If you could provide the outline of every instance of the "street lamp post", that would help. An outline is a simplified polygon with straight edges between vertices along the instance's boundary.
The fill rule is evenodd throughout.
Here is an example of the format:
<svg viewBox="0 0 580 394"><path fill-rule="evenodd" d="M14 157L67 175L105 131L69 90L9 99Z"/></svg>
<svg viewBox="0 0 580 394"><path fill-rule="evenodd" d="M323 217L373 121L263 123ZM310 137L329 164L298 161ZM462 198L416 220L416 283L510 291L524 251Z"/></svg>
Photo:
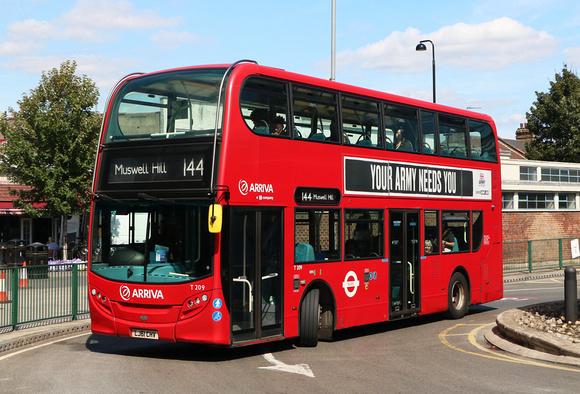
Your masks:
<svg viewBox="0 0 580 394"><path fill-rule="evenodd" d="M336 0L332 0L331 8L331 75L330 80L335 82L336 62L335 64L336 56Z"/></svg>
<svg viewBox="0 0 580 394"><path fill-rule="evenodd" d="M435 51L433 42L430 40L421 40L419 44L417 44L416 49L416 51L426 51L427 49L424 43L427 42L431 43L432 49L432 68L433 90L433 103L436 103L436 82L435 61Z"/></svg>

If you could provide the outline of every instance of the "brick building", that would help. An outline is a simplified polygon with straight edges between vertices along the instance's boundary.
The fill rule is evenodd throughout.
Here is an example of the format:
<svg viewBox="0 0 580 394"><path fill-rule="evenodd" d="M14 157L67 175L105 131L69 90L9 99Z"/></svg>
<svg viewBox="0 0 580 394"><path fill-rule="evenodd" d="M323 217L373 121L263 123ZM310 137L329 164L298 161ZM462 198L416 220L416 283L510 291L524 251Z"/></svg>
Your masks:
<svg viewBox="0 0 580 394"><path fill-rule="evenodd" d="M516 133L516 140L500 139L500 149L502 181L503 221L503 242L544 239L580 237L580 163L568 163L526 160L524 156L525 152L525 142L534 137L527 131L526 124L521 124Z"/></svg>

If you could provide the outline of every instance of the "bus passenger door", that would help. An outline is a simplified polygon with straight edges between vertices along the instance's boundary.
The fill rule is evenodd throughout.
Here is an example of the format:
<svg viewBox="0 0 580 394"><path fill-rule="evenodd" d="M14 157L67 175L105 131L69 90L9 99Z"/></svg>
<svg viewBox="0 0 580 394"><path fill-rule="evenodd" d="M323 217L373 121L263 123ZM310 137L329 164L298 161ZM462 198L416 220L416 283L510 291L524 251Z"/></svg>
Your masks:
<svg viewBox="0 0 580 394"><path fill-rule="evenodd" d="M229 283L231 326L234 343L281 335L282 307L282 269L283 265L282 236L282 209L265 209L239 208L233 207L228 237L226 242L229 242Z"/></svg>
<svg viewBox="0 0 580 394"><path fill-rule="evenodd" d="M389 278L390 288L389 319L407 317L420 311L420 257L421 253L420 242L420 232L419 211L389 210Z"/></svg>

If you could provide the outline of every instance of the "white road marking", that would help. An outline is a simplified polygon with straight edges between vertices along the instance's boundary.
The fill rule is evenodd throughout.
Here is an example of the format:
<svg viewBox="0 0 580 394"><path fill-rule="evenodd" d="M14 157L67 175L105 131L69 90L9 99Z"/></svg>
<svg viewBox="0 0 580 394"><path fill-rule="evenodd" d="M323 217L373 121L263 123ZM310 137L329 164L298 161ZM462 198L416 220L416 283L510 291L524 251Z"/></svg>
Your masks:
<svg viewBox="0 0 580 394"><path fill-rule="evenodd" d="M289 365L282 362L276 359L271 353L263 354L264 358L274 366L263 367L259 367L259 369L263 369L272 370L303 375L305 376L314 378L315 377L310 368L307 364L301 364Z"/></svg>

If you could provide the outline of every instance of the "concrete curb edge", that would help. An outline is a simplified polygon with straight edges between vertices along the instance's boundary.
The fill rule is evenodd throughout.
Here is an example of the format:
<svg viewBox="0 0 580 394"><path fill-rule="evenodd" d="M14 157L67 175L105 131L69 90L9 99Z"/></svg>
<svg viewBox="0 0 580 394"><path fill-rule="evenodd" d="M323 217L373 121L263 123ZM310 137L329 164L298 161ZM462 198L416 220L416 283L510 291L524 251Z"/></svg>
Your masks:
<svg viewBox="0 0 580 394"><path fill-rule="evenodd" d="M0 353L17 349L18 348L34 344L44 341L56 338L83 332L90 331L91 322L89 318L84 320L81 320L57 324L48 325L39 327L13 331L5 334L0 335Z"/></svg>
<svg viewBox="0 0 580 394"><path fill-rule="evenodd" d="M558 356L559 355L580 358L580 346L572 344L569 342L555 338L552 335L520 325L516 319L516 315L524 312L517 309L513 309L503 312L498 315L496 319L496 323L499 330L503 337L507 339L524 345L529 348Z"/></svg>

